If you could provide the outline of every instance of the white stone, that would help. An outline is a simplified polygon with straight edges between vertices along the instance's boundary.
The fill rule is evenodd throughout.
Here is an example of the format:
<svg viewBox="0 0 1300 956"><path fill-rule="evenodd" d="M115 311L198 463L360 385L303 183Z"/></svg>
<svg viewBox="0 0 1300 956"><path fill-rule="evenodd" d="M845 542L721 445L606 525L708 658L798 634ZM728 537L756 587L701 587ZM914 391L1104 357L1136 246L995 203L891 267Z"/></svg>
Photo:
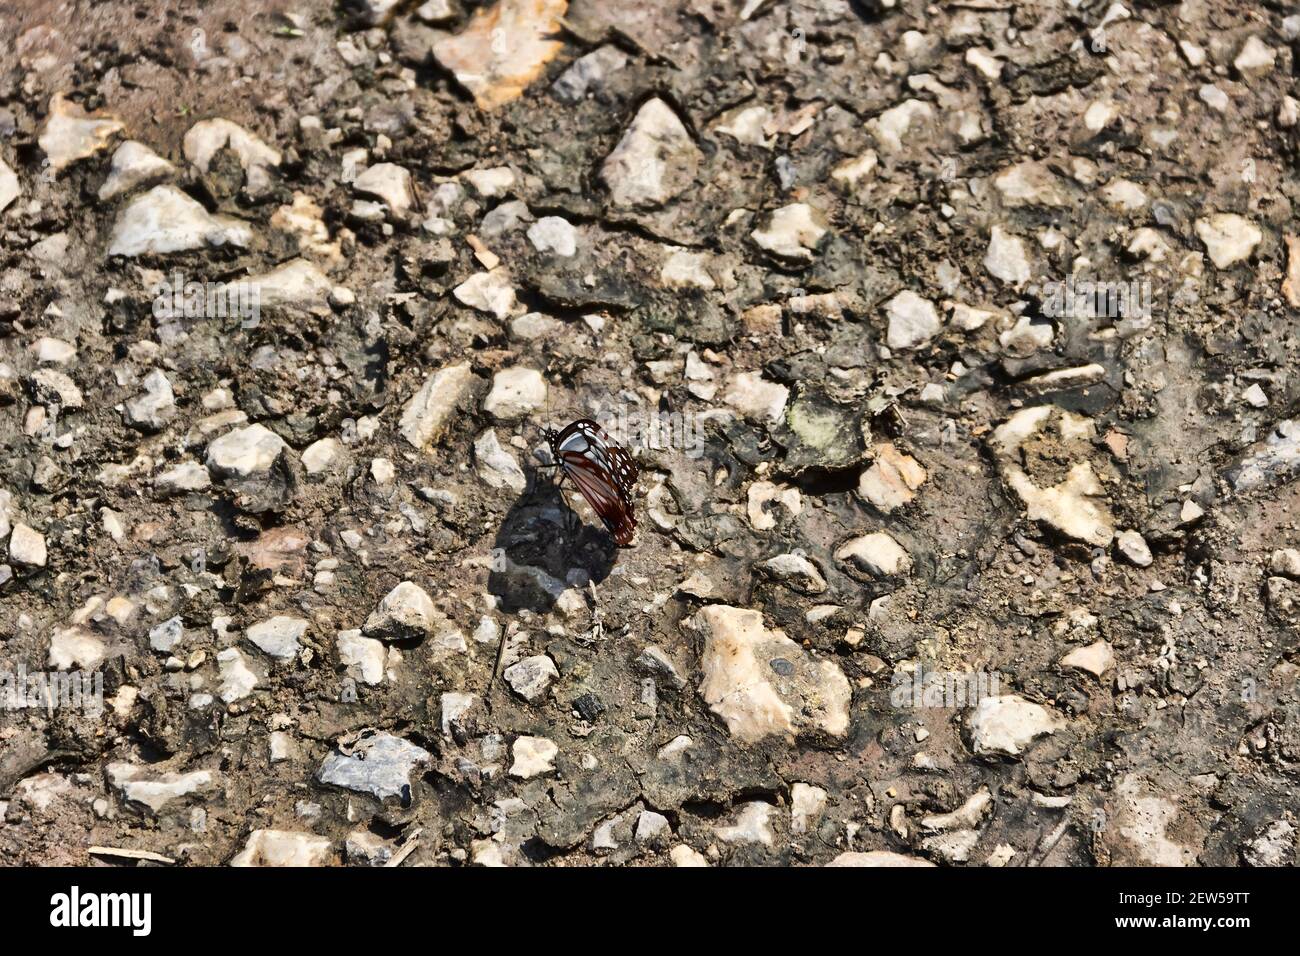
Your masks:
<svg viewBox="0 0 1300 956"><path fill-rule="evenodd" d="M1060 721L1046 709L1017 695L984 697L974 709L969 721L972 734L972 745L975 753L1017 756L1034 740L1041 736L1054 733L1060 726Z"/></svg>
<svg viewBox="0 0 1300 956"><path fill-rule="evenodd" d="M47 660L50 667L59 671L77 669L92 672L106 657L106 648L103 642L81 626L55 629L51 636L51 641Z"/></svg>
<svg viewBox="0 0 1300 956"><path fill-rule="evenodd" d="M329 470L342 454L344 448L339 441L331 437L327 437L314 442L304 450L301 458L305 471L310 475L317 475Z"/></svg>
<svg viewBox="0 0 1300 956"><path fill-rule="evenodd" d="M76 103L68 100L59 92L51 98L47 120L38 139L38 144L47 157L50 168L56 172L79 160L87 158L106 148L112 137L123 130L123 124L114 117L96 117L87 115Z"/></svg>
<svg viewBox="0 0 1300 956"><path fill-rule="evenodd" d="M205 464L219 477L246 478L268 472L287 446L281 438L261 424L255 424L227 433L209 444Z"/></svg>
<svg viewBox="0 0 1300 956"><path fill-rule="evenodd" d="M220 149L227 148L234 152L246 173L258 167L269 167L280 166L281 154L241 126L223 118L214 118L197 122L187 132L182 143L183 154L203 173L209 172L211 161Z"/></svg>
<svg viewBox="0 0 1300 956"><path fill-rule="evenodd" d="M519 736L512 745L513 762L508 772L510 776L520 779L528 779L554 771L553 762L558 753L558 746L548 738L529 736Z"/></svg>
<svg viewBox="0 0 1300 956"><path fill-rule="evenodd" d="M1006 231L1000 225L995 225L992 229L984 261L985 267L992 276L1006 283L1019 285L1028 281L1031 276L1031 268L1022 239Z"/></svg>
<svg viewBox="0 0 1300 956"><path fill-rule="evenodd" d="M248 665L247 660L237 648L226 648L215 655L218 662L220 684L219 693L222 700L228 704L241 700L249 696L258 684L257 676Z"/></svg>
<svg viewBox="0 0 1300 956"><path fill-rule="evenodd" d="M1251 35L1243 45L1232 64L1243 77L1250 78L1262 77L1273 71L1276 59L1276 51L1267 45L1257 35Z"/></svg>
<svg viewBox="0 0 1300 956"><path fill-rule="evenodd" d="M550 686L560 676L552 658L546 655L535 655L521 660L505 669L503 676L512 689L522 697L531 702L536 701L544 695Z"/></svg>
<svg viewBox="0 0 1300 956"><path fill-rule="evenodd" d="M368 685L377 685L383 682L385 675L387 650L382 641L362 636L361 630L347 630L336 633L336 647L341 661L351 675Z"/></svg>
<svg viewBox="0 0 1300 956"><path fill-rule="evenodd" d="M886 315L888 319L887 344L891 350L908 350L927 343L941 329L941 321L934 303L910 290L904 290L893 297L885 306Z"/></svg>
<svg viewBox="0 0 1300 956"><path fill-rule="evenodd" d="M827 866L832 867L932 867L936 865L921 858L895 853L891 851L875 851L865 852L847 851L836 856Z"/></svg>
<svg viewBox="0 0 1300 956"><path fill-rule="evenodd" d="M794 589L806 594L821 593L827 589L827 584L816 565L803 555L795 553L779 554L756 565L760 570L770 576L786 582Z"/></svg>
<svg viewBox="0 0 1300 956"><path fill-rule="evenodd" d="M331 841L327 838L310 833L265 829L256 829L251 832L243 849L229 863L233 867L314 867L330 865L333 857Z"/></svg>
<svg viewBox="0 0 1300 956"><path fill-rule="evenodd" d="M1141 534L1133 530L1124 530L1117 535L1115 542L1118 549L1131 564L1140 567L1149 567L1153 562L1153 557L1147 544Z"/></svg>
<svg viewBox="0 0 1300 956"><path fill-rule="evenodd" d="M1110 644L1103 640L1099 640L1089 645L1077 648L1064 656L1060 661L1061 667L1083 670L1099 678L1112 666L1114 659L1113 649Z"/></svg>
<svg viewBox="0 0 1300 956"><path fill-rule="evenodd" d="M839 738L848 731L850 687L840 668L830 660L817 660L782 632L765 628L760 612L723 605L707 605L690 620L690 626L704 634L700 695L713 712L723 719L731 735L742 742L751 744L771 735L790 737L818 730Z"/></svg>
<svg viewBox="0 0 1300 956"><path fill-rule="evenodd" d="M175 409L174 393L170 382L162 370L154 369L142 381L144 392L127 401L124 406L124 418L127 425L155 430L162 428Z"/></svg>
<svg viewBox="0 0 1300 956"><path fill-rule="evenodd" d="M208 469L196 461L188 460L179 463L159 474L154 480L154 488L165 494L179 494L190 491L201 491L211 486L211 479Z"/></svg>
<svg viewBox="0 0 1300 956"><path fill-rule="evenodd" d="M360 194L374 197L384 202L392 213L399 218L404 218L411 209L414 199L414 192L409 171L404 167L390 163L379 163L361 172L352 183L353 190Z"/></svg>
<svg viewBox="0 0 1300 956"><path fill-rule="evenodd" d="M679 249L670 253L660 271L660 279L663 284L671 288L693 288L709 291L715 288L716 284L707 269L709 258L706 254Z"/></svg>
<svg viewBox="0 0 1300 956"><path fill-rule="evenodd" d="M791 834L801 834L809 832L817 825L827 801L828 793L823 788L796 781L791 788Z"/></svg>
<svg viewBox="0 0 1300 956"><path fill-rule="evenodd" d="M125 762L112 762L105 767L105 775L109 783L128 801L140 804L157 814L173 801L182 799L192 794L204 792L217 786L221 779L220 774L209 770L198 770L187 773L165 772L161 774L152 774L150 768Z"/></svg>
<svg viewBox="0 0 1300 956"><path fill-rule="evenodd" d="M304 259L297 258L288 261L265 273L248 276L240 281L259 308L291 307L304 309L327 315L330 298L337 288L318 266Z"/></svg>
<svg viewBox="0 0 1300 956"><path fill-rule="evenodd" d="M538 219L527 231L527 238L537 251L545 253L549 252L561 257L573 257L577 250L577 233L574 227L565 219L555 216L545 216Z"/></svg>
<svg viewBox="0 0 1300 956"><path fill-rule="evenodd" d="M250 626L245 633L248 640L268 655L280 660L291 660L299 653L301 639L309 627L307 620L298 617L285 615L277 615L267 620Z"/></svg>
<svg viewBox="0 0 1300 956"><path fill-rule="evenodd" d="M499 370L494 377L492 387L483 404L483 411L499 421L512 421L525 418L544 406L547 395L547 383L538 370L519 366Z"/></svg>
<svg viewBox="0 0 1300 956"><path fill-rule="evenodd" d="M425 590L411 581L402 581L387 594L366 620L363 630L366 635L389 641L410 639L423 637L431 633L441 624L445 622L445 618L436 608Z"/></svg>
<svg viewBox="0 0 1300 956"><path fill-rule="evenodd" d="M45 536L22 522L14 524L9 537L9 560L17 564L32 567L46 567L48 557Z"/></svg>
<svg viewBox="0 0 1300 956"><path fill-rule="evenodd" d="M850 563L876 578L907 574L912 568L913 562L906 550L887 532L881 531L855 537L835 551L835 559L843 563Z"/></svg>
<svg viewBox="0 0 1300 956"><path fill-rule="evenodd" d="M694 180L701 158L700 152L675 112L659 98L653 98L643 105L617 145L604 162L600 175L610 192L613 204L620 207L654 206L663 204L683 192Z"/></svg>
<svg viewBox="0 0 1300 956"><path fill-rule="evenodd" d="M811 261L817 246L827 232L823 213L806 203L793 203L773 211L768 218L766 226L752 231L751 237L757 245L779 257L799 261Z"/></svg>
<svg viewBox="0 0 1300 956"><path fill-rule="evenodd" d="M868 150L861 155L841 164L833 169L831 175L832 181L851 192L858 190L866 180L872 177L878 165L878 157L874 150Z"/></svg>
<svg viewBox="0 0 1300 956"><path fill-rule="evenodd" d="M708 867L709 865L706 858L696 850L684 844L680 844L672 848L669 855L675 867Z"/></svg>
<svg viewBox="0 0 1300 956"><path fill-rule="evenodd" d="M122 210L113 228L107 254L124 256L157 255L229 244L243 248L252 242L252 231L244 222L230 217L209 214L202 205L174 186L159 185L133 200Z"/></svg>
<svg viewBox="0 0 1300 956"><path fill-rule="evenodd" d="M499 267L487 272L476 273L456 287L453 292L457 300L467 306L492 315L499 319L507 318L516 311L517 304L516 293L509 276L503 268Z"/></svg>
<svg viewBox="0 0 1300 956"><path fill-rule="evenodd" d="M782 420L790 392L786 386L764 380L761 372L740 372L732 378L723 397L725 402L753 421L768 423L776 423Z"/></svg>
<svg viewBox="0 0 1300 956"><path fill-rule="evenodd" d="M15 172L0 158L0 214L16 199L22 194L21 184Z"/></svg>
<svg viewBox="0 0 1300 956"><path fill-rule="evenodd" d="M501 166L483 169L472 169L461 173L459 178L469 183L478 195L484 198L497 198L503 196L514 186L516 179L514 172L508 167Z"/></svg>
<svg viewBox="0 0 1300 956"><path fill-rule="evenodd" d="M98 192L98 198L102 201L109 201L142 185L152 185L174 176L176 171L172 164L163 159L147 146L137 141L127 140L120 145L113 155L108 176Z"/></svg>
<svg viewBox="0 0 1300 956"><path fill-rule="evenodd" d="M928 124L934 115L934 111L928 102L914 99L909 99L898 105L884 111L876 118L869 121L866 126L883 150L892 153L902 150L904 137L912 130L913 124L922 125Z"/></svg>
<svg viewBox="0 0 1300 956"><path fill-rule="evenodd" d="M474 442L474 456L476 472L483 481L493 488L508 488L518 492L523 492L527 484L526 477L516 458L502 447L494 431L489 429L481 434Z"/></svg>
<svg viewBox="0 0 1300 956"><path fill-rule="evenodd" d="M1211 259L1217 268L1224 269L1247 259L1264 238L1260 229L1248 220L1238 215L1229 213L1217 213L1196 220L1195 225L1196 234L1205 245Z"/></svg>
<svg viewBox="0 0 1300 956"><path fill-rule="evenodd" d="M1028 520L1043 522L1070 538L1100 547L1108 547L1114 537L1114 521L1105 494L1105 490L1088 460L1075 461L1069 468L1064 479L1055 485L1044 488L1036 484L1024 469L1019 449L1027 439L1053 422L1065 446L1075 448L1081 457L1089 451L1090 422L1048 405L1040 405L1019 410L993 432L990 439L1004 479L1025 505Z"/></svg>
<svg viewBox="0 0 1300 956"><path fill-rule="evenodd" d="M714 831L719 840L730 844L747 843L773 846L774 836L771 826L772 805L759 801L752 801L742 804L731 825L715 827Z"/></svg>
<svg viewBox="0 0 1300 956"><path fill-rule="evenodd" d="M440 439L461 401L469 392L473 377L469 362L443 368L428 376L421 387L406 404L399 422L399 431L403 438L414 447L421 450Z"/></svg>

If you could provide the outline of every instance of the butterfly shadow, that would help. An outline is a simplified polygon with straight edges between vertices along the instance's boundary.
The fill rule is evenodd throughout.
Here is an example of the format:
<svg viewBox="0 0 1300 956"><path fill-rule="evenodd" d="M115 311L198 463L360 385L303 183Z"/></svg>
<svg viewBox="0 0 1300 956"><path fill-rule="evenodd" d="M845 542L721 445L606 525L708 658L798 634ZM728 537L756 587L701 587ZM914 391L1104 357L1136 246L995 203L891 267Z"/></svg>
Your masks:
<svg viewBox="0 0 1300 956"><path fill-rule="evenodd" d="M598 584L608 576L615 562L618 549L609 533L592 517L585 520L572 509L551 473L534 470L528 486L512 506L503 520L494 543L488 591L500 599L502 611L510 612L526 609L538 613L549 612L563 591L572 587L585 588L589 580Z"/></svg>

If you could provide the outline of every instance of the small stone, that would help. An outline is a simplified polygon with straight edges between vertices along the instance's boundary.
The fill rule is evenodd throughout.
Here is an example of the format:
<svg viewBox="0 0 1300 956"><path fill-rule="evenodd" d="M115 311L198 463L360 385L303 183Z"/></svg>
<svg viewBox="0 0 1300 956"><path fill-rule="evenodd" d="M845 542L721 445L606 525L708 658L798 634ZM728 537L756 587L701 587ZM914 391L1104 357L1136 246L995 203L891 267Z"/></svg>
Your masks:
<svg viewBox="0 0 1300 956"><path fill-rule="evenodd" d="M561 257L573 257L577 250L577 231L566 219L554 216L546 216L538 219L527 231L527 237L534 248L543 253L549 252Z"/></svg>
<svg viewBox="0 0 1300 956"><path fill-rule="evenodd" d="M1086 646L1075 649L1061 659L1060 665L1065 668L1072 668L1085 671L1099 678L1113 665L1114 655L1111 645L1105 641L1098 641Z"/></svg>
<svg viewBox="0 0 1300 956"><path fill-rule="evenodd" d="M927 343L941 329L941 321L937 310L933 303L909 290L904 290L890 300L885 307L888 320L887 343L891 350L908 350Z"/></svg>
<svg viewBox="0 0 1300 956"><path fill-rule="evenodd" d="M1118 549L1130 563L1138 567L1149 567L1153 562L1153 557L1145 540L1138 532L1131 530L1120 531L1116 537L1115 542Z"/></svg>
<svg viewBox="0 0 1300 956"><path fill-rule="evenodd" d="M692 288L710 291L715 288L716 284L707 269L709 256L684 250L674 250L668 257L660 271L660 280L669 288Z"/></svg>
<svg viewBox="0 0 1300 956"><path fill-rule="evenodd" d="M483 404L483 410L499 421L511 421L525 418L544 406L547 395L547 385L541 374L535 369L515 366L498 371L494 377L492 387Z"/></svg>
<svg viewBox="0 0 1300 956"><path fill-rule="evenodd" d="M811 832L820 819L827 801L828 793L823 788L796 781L791 788L791 834L802 834Z"/></svg>
<svg viewBox="0 0 1300 956"><path fill-rule="evenodd" d="M757 570L770 577L784 582L793 589L804 594L816 594L827 590L827 584L816 565L805 556L797 553L789 553L775 556L756 565Z"/></svg>
<svg viewBox="0 0 1300 956"><path fill-rule="evenodd" d="M634 839L638 844L649 845L657 845L667 841L672 835L671 823L664 815L648 810L642 810L638 816L634 833Z"/></svg>
<svg viewBox="0 0 1300 956"><path fill-rule="evenodd" d="M508 772L510 776L520 779L528 779L555 771L553 762L558 753L558 746L548 738L529 736L519 736L512 745L513 762Z"/></svg>
<svg viewBox="0 0 1300 956"><path fill-rule="evenodd" d="M972 746L975 754L996 754L1016 756L1034 740L1041 736L1054 733L1060 726L1060 721L1044 708L1017 695L1004 695L980 699L969 720L972 733Z"/></svg>
<svg viewBox="0 0 1300 956"><path fill-rule="evenodd" d="M474 445L474 455L476 472L483 481L493 488L508 488L518 492L523 492L528 484L526 478L516 459L500 445L494 430L487 430L476 439Z"/></svg>
<svg viewBox="0 0 1300 956"><path fill-rule="evenodd" d="M915 497L917 489L927 480L927 472L915 459L901 452L891 442L883 442L872 447L873 462L859 477L858 494L882 512L888 514L910 503Z"/></svg>
<svg viewBox="0 0 1300 956"><path fill-rule="evenodd" d="M457 300L467 306L492 315L499 319L505 319L516 311L517 304L516 293L508 275L503 268L499 267L488 272L477 273L456 287L453 292Z"/></svg>
<svg viewBox="0 0 1300 956"><path fill-rule="evenodd" d="M555 38L561 33L562 19L568 5L566 0L500 0L490 6L477 8L468 24L460 33L439 39L432 45L432 55L441 67L454 75L457 81L472 94L479 109L490 111L519 98L530 83L542 74L544 66L563 49L563 42Z"/></svg>
<svg viewBox="0 0 1300 956"><path fill-rule="evenodd" d="M613 204L620 207L648 207L660 205L677 196L692 184L701 160L700 152L676 113L661 99L653 98L643 104L618 144L603 164L600 175L609 190Z"/></svg>
<svg viewBox="0 0 1300 956"><path fill-rule="evenodd" d="M839 548L835 553L836 560L856 567L874 577L885 577L908 574L914 564L909 554L890 534L882 531L856 537Z"/></svg>
<svg viewBox="0 0 1300 956"><path fill-rule="evenodd" d="M834 168L831 174L832 181L850 193L857 192L865 181L872 177L878 165L878 157L874 150L867 150L865 153Z"/></svg>
<svg viewBox="0 0 1300 956"><path fill-rule="evenodd" d="M157 492L163 495L170 495L201 491L211 486L211 478L207 468L195 461L183 461L161 473L154 480L154 486Z"/></svg>
<svg viewBox="0 0 1300 956"><path fill-rule="evenodd" d="M414 192L409 171L403 167L390 163L379 163L361 172L352 183L352 187L355 192L381 199L396 218L405 218L414 203Z"/></svg>
<svg viewBox="0 0 1300 956"><path fill-rule="evenodd" d="M406 740L388 733L378 732L363 737L346 750L342 748L326 757L316 774L316 779L323 784L370 795L381 801L390 798L399 798L404 806L411 803L411 788L410 777L413 771L428 764L432 756L428 751Z"/></svg>
<svg viewBox="0 0 1300 956"><path fill-rule="evenodd" d="M175 168L146 145L133 140L122 142L113 155L108 176L98 192L98 198L102 201L109 201L142 185L154 185L175 175Z"/></svg>
<svg viewBox="0 0 1300 956"><path fill-rule="evenodd" d="M338 632L336 636L336 647L340 660L347 669L350 675L368 685L374 686L382 683L385 677L387 650L382 641L362 636L361 630L348 630Z"/></svg>
<svg viewBox="0 0 1300 956"><path fill-rule="evenodd" d="M996 278L1008 284L1020 285L1027 282L1031 276L1031 267L1025 249L1024 241L995 224L992 229L984 261L984 265L988 272Z"/></svg>
<svg viewBox="0 0 1300 956"><path fill-rule="evenodd" d="M247 639L265 653L279 660L291 660L299 653L301 639L308 628L308 622L304 619L292 616L278 615L250 627L246 631Z"/></svg>
<svg viewBox="0 0 1300 956"><path fill-rule="evenodd" d="M628 62L626 54L615 45L607 44L579 58L552 84L552 91L563 103L578 103L590 93L598 93L611 75L624 68Z"/></svg>
<svg viewBox="0 0 1300 956"><path fill-rule="evenodd" d="M38 401L47 405L57 405L64 409L78 409L84 405L84 397L80 389L68 375L55 369L41 368L31 374L32 387Z"/></svg>
<svg viewBox="0 0 1300 956"><path fill-rule="evenodd" d="M0 213L10 206L22 193L21 184L16 174L9 165L0 159Z"/></svg>
<svg viewBox="0 0 1300 956"><path fill-rule="evenodd" d="M183 637L184 631L182 620L178 615L161 623L150 630L148 635L151 649L164 653L171 653Z"/></svg>
<svg viewBox="0 0 1300 956"><path fill-rule="evenodd" d="M772 846L774 842L774 836L770 822L773 811L772 805L759 801L753 801L742 804L731 825L714 827L715 836L723 842L733 844L745 843Z"/></svg>
<svg viewBox="0 0 1300 956"><path fill-rule="evenodd" d="M766 226L752 231L751 237L757 245L778 257L801 262L808 262L812 260L817 247L827 232L823 213L806 203L795 203L777 209L769 216Z"/></svg>
<svg viewBox="0 0 1300 956"><path fill-rule="evenodd" d="M113 227L107 254L124 256L157 255L227 245L246 247L252 242L252 232L246 224L234 218L209 214L203 206L174 186L159 185L133 200L123 209Z"/></svg>
<svg viewBox="0 0 1300 956"><path fill-rule="evenodd" d="M256 829L251 832L243 849L230 862L231 867L313 867L330 865L332 856L332 844L328 838L307 833L267 829Z"/></svg>
<svg viewBox="0 0 1300 956"><path fill-rule="evenodd" d="M421 387L406 404L399 422L399 431L403 438L416 449L423 450L441 438L464 397L468 395L474 377L468 362L442 368L429 376Z"/></svg>
<svg viewBox="0 0 1300 956"><path fill-rule="evenodd" d="M550 686L560 676L553 660L548 655L536 655L521 660L505 669L504 678L515 692L530 702L536 701L544 695Z"/></svg>
<svg viewBox="0 0 1300 956"><path fill-rule="evenodd" d="M742 372L732 378L723 396L724 401L747 417L757 422L774 423L782 420L791 390L786 386L763 379L761 372Z"/></svg>
<svg viewBox="0 0 1300 956"><path fill-rule="evenodd" d="M38 139L38 144L47 157L50 169L58 172L75 162L89 157L106 148L112 137L123 130L123 124L114 117L97 117L87 114L75 103L66 99L60 92L51 97L47 119Z"/></svg>
<svg viewBox="0 0 1300 956"><path fill-rule="evenodd" d="M56 629L52 634L47 660L50 667L62 671L76 669L92 672L104 660L106 653L105 643L81 626L72 627Z"/></svg>
<svg viewBox="0 0 1300 956"><path fill-rule="evenodd" d="M1270 558L1269 568L1272 573L1300 581L1300 550L1292 548L1274 550Z"/></svg>
<svg viewBox="0 0 1300 956"><path fill-rule="evenodd" d="M1229 213L1218 213L1195 220L1195 232L1205 245L1208 253L1215 266L1220 269L1225 269L1247 259L1263 239L1263 234L1252 222L1238 215Z"/></svg>
<svg viewBox="0 0 1300 956"><path fill-rule="evenodd" d="M124 762L112 762L105 767L105 775L110 785L119 791L126 801L146 807L155 814L160 813L168 804L195 794L211 791L219 786L222 778L220 774L209 770L198 770L187 773L168 772L157 774L150 773L150 768Z"/></svg>
<svg viewBox="0 0 1300 956"><path fill-rule="evenodd" d="M1258 383L1254 383L1245 390L1242 395L1244 401L1252 407L1257 408L1265 408L1269 403L1268 397L1262 388Z"/></svg>
<svg viewBox="0 0 1300 956"><path fill-rule="evenodd" d="M160 430L175 411L174 393L170 382L162 371L155 369L148 374L143 381L144 393L133 398L126 402L124 408L124 418L127 425L145 430L155 431Z"/></svg>
<svg viewBox="0 0 1300 956"><path fill-rule="evenodd" d="M281 159L280 153L268 145L257 136L232 121L222 118L212 118L195 123L187 132L181 145L187 159L203 173L209 172L211 161L221 149L229 149L235 154L246 174L250 174L249 183L257 186L255 169L279 166Z"/></svg>
<svg viewBox="0 0 1300 956"><path fill-rule="evenodd" d="M206 465L217 477L246 478L267 473L287 447L281 438L261 424L254 424L249 426L229 432L209 444L206 457Z"/></svg>
<svg viewBox="0 0 1300 956"><path fill-rule="evenodd" d="M703 676L698 692L712 711L724 720L731 735L744 743L754 743L772 734L789 738L817 730L838 738L847 733L850 687L840 668L829 660L817 660L779 630L766 629L760 612L722 605L708 605L691 618L689 626L705 634L701 665Z"/></svg>
<svg viewBox="0 0 1300 956"><path fill-rule="evenodd" d="M410 581L403 581L393 588L381 601L374 612L367 618L363 630L367 636L387 641L408 640L425 637L446 619L437 610L428 594L419 586Z"/></svg>
<svg viewBox="0 0 1300 956"><path fill-rule="evenodd" d="M9 536L9 560L17 564L32 567L46 567L48 557L45 536L23 523L15 523Z"/></svg>
<svg viewBox="0 0 1300 956"><path fill-rule="evenodd" d="M339 441L333 438L325 438L317 441L308 446L303 452L301 458L305 471L310 475L317 475L328 471L340 458L343 452L343 447Z"/></svg>
<svg viewBox="0 0 1300 956"><path fill-rule="evenodd" d="M901 151L904 145L904 137L912 131L914 126L921 127L928 125L934 116L934 108L923 100L909 99L898 105L884 111L877 117L866 124L866 128L875 138L879 146L888 153L895 153Z"/></svg>
<svg viewBox="0 0 1300 956"><path fill-rule="evenodd" d="M237 648L226 648L215 655L218 662L220 685L219 694L224 703L230 704L248 697L257 686L258 682L256 675L249 667L243 654Z"/></svg>
<svg viewBox="0 0 1300 956"><path fill-rule="evenodd" d="M672 848L669 855L675 867L709 867L707 859L697 851L686 845L680 844Z"/></svg>
<svg viewBox="0 0 1300 956"><path fill-rule="evenodd" d="M936 865L922 858L886 851L855 852L850 851L839 854L826 866L830 867L932 867Z"/></svg>
<svg viewBox="0 0 1300 956"><path fill-rule="evenodd" d="M1262 77L1273 71L1277 52L1265 44L1258 36L1252 35L1245 42L1233 62L1233 66L1243 77L1252 78Z"/></svg>

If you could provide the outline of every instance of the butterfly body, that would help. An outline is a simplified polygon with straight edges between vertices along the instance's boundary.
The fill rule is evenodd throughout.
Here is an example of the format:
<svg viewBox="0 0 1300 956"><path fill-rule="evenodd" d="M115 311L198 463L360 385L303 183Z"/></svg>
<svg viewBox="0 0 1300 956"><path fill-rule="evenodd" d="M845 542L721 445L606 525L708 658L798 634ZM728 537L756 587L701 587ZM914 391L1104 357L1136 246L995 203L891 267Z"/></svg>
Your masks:
<svg viewBox="0 0 1300 956"><path fill-rule="evenodd" d="M562 475L573 483L596 513L619 546L629 545L636 528L633 497L638 470L630 455L610 437L608 433L595 422L588 419L579 419L559 430L544 429L542 434Z"/></svg>

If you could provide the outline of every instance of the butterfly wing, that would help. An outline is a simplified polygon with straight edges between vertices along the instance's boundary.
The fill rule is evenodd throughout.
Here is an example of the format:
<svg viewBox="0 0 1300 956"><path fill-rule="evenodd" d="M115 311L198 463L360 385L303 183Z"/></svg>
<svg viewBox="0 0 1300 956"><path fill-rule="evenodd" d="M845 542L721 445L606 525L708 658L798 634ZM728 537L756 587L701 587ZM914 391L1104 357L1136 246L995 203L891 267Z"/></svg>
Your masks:
<svg viewBox="0 0 1300 956"><path fill-rule="evenodd" d="M605 470L583 456L571 455L563 459L564 470L613 536L616 543L621 546L629 544L635 531L636 522L630 501L625 500L619 489L610 480Z"/></svg>
<svg viewBox="0 0 1300 956"><path fill-rule="evenodd" d="M639 471L628 453L614 442L598 424L590 420L583 419L571 423L556 436L554 446L560 463L620 546L630 543L636 526L634 512L633 491Z"/></svg>

